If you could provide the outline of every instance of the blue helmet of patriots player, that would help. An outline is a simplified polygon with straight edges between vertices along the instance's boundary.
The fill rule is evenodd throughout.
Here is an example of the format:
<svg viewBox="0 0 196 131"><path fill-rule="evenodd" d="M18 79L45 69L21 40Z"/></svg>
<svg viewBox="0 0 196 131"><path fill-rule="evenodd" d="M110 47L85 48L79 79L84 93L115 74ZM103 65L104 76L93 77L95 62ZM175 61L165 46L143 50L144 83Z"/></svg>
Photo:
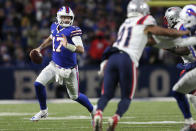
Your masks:
<svg viewBox="0 0 196 131"><path fill-rule="evenodd" d="M59 25L64 26L62 27L67 27L72 25L74 20L74 14L70 7L66 6L64 6L60 8L57 13L57 18L56 16ZM68 17L72 18L68 21L67 21L62 18L63 16Z"/></svg>
<svg viewBox="0 0 196 131"><path fill-rule="evenodd" d="M146 0L134 0L130 1L127 7L127 17L133 17L141 15L146 15L150 14L150 9L148 5L145 1Z"/></svg>
<svg viewBox="0 0 196 131"><path fill-rule="evenodd" d="M169 28L173 28L177 23L178 21L179 23L179 16L182 9L179 7L171 7L167 9L165 13L165 19L167 20L167 24Z"/></svg>
<svg viewBox="0 0 196 131"><path fill-rule="evenodd" d="M196 25L196 5L186 5L182 10L180 13L180 18L182 21L185 28L189 28L195 25Z"/></svg>

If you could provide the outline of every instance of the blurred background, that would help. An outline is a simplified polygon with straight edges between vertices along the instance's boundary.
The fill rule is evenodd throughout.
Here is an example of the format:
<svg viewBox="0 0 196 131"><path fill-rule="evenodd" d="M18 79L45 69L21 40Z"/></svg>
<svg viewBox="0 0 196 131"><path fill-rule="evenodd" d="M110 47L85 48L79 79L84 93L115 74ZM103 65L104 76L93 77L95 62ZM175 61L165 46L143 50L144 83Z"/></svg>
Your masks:
<svg viewBox="0 0 196 131"><path fill-rule="evenodd" d="M126 17L126 9L127 5L130 0L51 0L0 0L0 91L0 99L36 99L33 83L40 71L48 64L51 59L51 48L44 49L42 53L44 56L44 62L40 65L36 65L31 62L29 56L30 50L39 46L44 39L50 35L50 26L52 22L56 21L56 12L61 6L66 5L71 7L75 15L74 25L79 26L83 32L83 41L86 52L82 55L78 55L78 61L80 73L80 91L84 93L91 98L95 98L100 96L102 82L102 78L97 73L101 59L102 54L105 48L110 45L115 41L118 29L120 25ZM164 50L160 50L150 47L146 47L143 54L140 62L140 66L138 70L138 83L135 97L161 97L170 96L170 91L175 82L178 80L180 71L174 66L181 61L180 57L174 55ZM196 1L177 1L179 0L173 1L158 1L148 1L151 8L151 13L155 18L160 26L164 26L164 22L163 18L166 8L173 6L179 6L183 7L185 4L196 3ZM48 98L62 98L67 97L66 92L66 88L58 85L56 83L47 86L47 92ZM116 95L118 97L120 93L119 90Z"/></svg>

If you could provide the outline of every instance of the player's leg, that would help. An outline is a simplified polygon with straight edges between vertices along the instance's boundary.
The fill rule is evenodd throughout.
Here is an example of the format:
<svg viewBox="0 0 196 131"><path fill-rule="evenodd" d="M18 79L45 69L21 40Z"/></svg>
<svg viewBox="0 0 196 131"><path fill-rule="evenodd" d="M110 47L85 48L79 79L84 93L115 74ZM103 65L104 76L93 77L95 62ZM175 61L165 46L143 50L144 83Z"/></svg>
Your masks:
<svg viewBox="0 0 196 131"><path fill-rule="evenodd" d="M102 112L105 108L108 102L111 98L113 98L116 85L117 87L118 79L118 69L116 65L116 60L115 56L117 55L112 55L109 59L107 64L105 68L104 75L104 85L103 89L102 94L99 100L98 99L97 109L94 119L94 130L97 131L101 131L102 129Z"/></svg>
<svg viewBox="0 0 196 131"><path fill-rule="evenodd" d="M192 118L192 116L190 110L190 106L186 97L185 94L187 94L194 90L195 89L196 79L195 81L196 75L195 77L196 70L194 69L188 72L184 75L181 78L178 82L174 85L172 93L175 98L177 101L179 107L181 111L182 112L185 119L185 126L182 130L182 131L187 129L190 128L190 124L191 126L194 122Z"/></svg>
<svg viewBox="0 0 196 131"><path fill-rule="evenodd" d="M47 96L46 95L46 90L45 86L50 82L54 80L55 75L54 68L51 62L47 67L44 68L37 78L34 84L36 92L36 95L40 105L40 112L39 112L34 116L30 119L33 121L37 121L41 119L42 118L43 118L47 117L48 113L47 109L46 100Z"/></svg>
<svg viewBox="0 0 196 131"><path fill-rule="evenodd" d="M69 95L70 99L71 99L78 102L79 103L88 109L88 110L91 114L93 111L93 106L89 100L87 96L82 93L79 92L79 75L78 70L79 69L75 68L74 69L73 68L69 78L67 79L65 79L66 87L67 87L67 91Z"/></svg>
<svg viewBox="0 0 196 131"><path fill-rule="evenodd" d="M191 94L188 94L186 95L188 99L192 104L192 105L196 112L196 96Z"/></svg>
<svg viewBox="0 0 196 131"><path fill-rule="evenodd" d="M113 117L109 118L108 122L109 126L108 127L108 131L113 131L117 125L118 122L123 115L128 109L131 101L134 95L136 87L137 76L136 75L137 73L136 68L130 59L126 54L121 54L121 62L118 63L119 65L120 80L121 95L121 99L119 103L118 102L118 107L116 111L116 113ZM125 63L127 64L124 64Z"/></svg>

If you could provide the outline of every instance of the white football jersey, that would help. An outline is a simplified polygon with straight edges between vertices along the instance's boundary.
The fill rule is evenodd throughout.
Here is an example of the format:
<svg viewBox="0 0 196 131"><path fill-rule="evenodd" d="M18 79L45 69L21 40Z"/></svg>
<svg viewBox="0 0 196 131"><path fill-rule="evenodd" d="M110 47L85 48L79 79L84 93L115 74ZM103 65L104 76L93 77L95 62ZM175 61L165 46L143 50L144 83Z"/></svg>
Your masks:
<svg viewBox="0 0 196 131"><path fill-rule="evenodd" d="M192 46L188 46L187 48L189 49L190 53L189 54L185 56L181 56L181 58L182 58L184 63L188 63L195 62L196 60L196 51L194 47ZM174 28L178 30L182 30L181 29L183 25L183 22L178 22L175 26Z"/></svg>
<svg viewBox="0 0 196 131"><path fill-rule="evenodd" d="M131 59L134 63L136 67L138 67L140 58L146 45L148 41L148 37L147 34L144 34L144 30L147 25L156 25L156 21L155 20L151 15L146 15L148 16L142 16L127 18L124 22L120 27L118 34L117 39L113 45L115 47L125 52L129 55Z"/></svg>

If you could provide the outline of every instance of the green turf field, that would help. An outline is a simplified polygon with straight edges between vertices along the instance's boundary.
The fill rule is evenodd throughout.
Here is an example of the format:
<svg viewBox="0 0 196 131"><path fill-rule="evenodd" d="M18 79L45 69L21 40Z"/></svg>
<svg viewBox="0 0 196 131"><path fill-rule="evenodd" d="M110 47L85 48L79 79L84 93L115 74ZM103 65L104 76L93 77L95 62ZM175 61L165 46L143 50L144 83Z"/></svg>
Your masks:
<svg viewBox="0 0 196 131"><path fill-rule="evenodd" d="M48 104L49 112L49 118L45 119L38 122L32 122L29 120L35 113L39 111L39 106L35 103L31 103L27 104L0 104L0 131L93 131L90 120L90 116L86 109L76 103L61 103L57 104L51 103ZM175 102L168 102L138 101L133 101L128 111L120 121L117 127L116 131L179 131L183 124L183 118ZM116 106L117 106L116 102L110 102L106 109L104 113L104 120L103 129L106 130L107 122L107 117L111 116L114 114ZM195 111L192 108L193 116L196 115Z"/></svg>

